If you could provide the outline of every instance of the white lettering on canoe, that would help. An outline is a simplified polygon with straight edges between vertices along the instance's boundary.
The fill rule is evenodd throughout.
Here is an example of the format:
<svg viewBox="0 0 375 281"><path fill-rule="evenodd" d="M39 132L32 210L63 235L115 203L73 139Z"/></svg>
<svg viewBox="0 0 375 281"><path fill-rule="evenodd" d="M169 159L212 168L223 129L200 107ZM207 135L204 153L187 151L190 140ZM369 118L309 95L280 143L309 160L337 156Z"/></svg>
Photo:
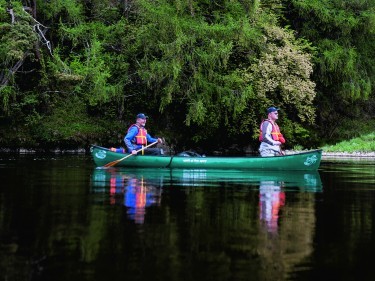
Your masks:
<svg viewBox="0 0 375 281"><path fill-rule="evenodd" d="M99 151L95 153L95 156L100 159L105 159L106 157L106 151L102 150L99 150Z"/></svg>
<svg viewBox="0 0 375 281"><path fill-rule="evenodd" d="M314 155L310 157L307 157L306 162L305 160L304 165L308 166L312 165L318 161L316 160L318 160L316 155Z"/></svg>
<svg viewBox="0 0 375 281"><path fill-rule="evenodd" d="M208 160L200 159L184 159L183 162L186 163L206 163L207 161Z"/></svg>

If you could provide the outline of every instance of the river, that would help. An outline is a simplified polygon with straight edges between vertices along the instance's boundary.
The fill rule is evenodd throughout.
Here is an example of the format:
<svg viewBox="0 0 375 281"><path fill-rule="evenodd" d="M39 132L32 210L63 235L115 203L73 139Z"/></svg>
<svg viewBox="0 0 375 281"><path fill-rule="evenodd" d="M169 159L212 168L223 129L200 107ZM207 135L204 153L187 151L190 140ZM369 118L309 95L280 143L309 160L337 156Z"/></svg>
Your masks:
<svg viewBox="0 0 375 281"><path fill-rule="evenodd" d="M0 281L37 280L69 281L102 280L148 280L220 281L238 280L374 280L375 270L372 261L375 242L375 158L358 159L332 158L323 159L320 169L316 173L292 172L264 172L187 170L95 168L89 155L17 156L1 155L0 163Z"/></svg>

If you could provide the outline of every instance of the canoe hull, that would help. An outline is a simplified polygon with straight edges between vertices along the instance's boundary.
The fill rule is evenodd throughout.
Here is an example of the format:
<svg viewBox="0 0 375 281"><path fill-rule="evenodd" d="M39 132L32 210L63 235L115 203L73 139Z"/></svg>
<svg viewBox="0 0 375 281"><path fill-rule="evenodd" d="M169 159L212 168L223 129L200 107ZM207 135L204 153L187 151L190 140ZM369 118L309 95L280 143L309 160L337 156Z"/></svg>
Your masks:
<svg viewBox="0 0 375 281"><path fill-rule="evenodd" d="M313 171L317 170L320 165L322 150L311 150L311 151L289 155L274 157L194 157L172 156L157 156L141 155L131 156L117 163L115 167L127 167L160 168L183 169L218 169L263 170L290 170ZM90 150L96 166L100 167L117 160L124 158L127 154L113 152L106 148L93 145Z"/></svg>

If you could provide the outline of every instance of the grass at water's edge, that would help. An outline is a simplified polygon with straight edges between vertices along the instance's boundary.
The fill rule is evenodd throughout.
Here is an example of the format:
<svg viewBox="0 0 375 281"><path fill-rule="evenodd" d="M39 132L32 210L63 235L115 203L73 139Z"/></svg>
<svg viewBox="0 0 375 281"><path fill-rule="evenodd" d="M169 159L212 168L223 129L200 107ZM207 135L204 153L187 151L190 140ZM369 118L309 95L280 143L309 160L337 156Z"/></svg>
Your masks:
<svg viewBox="0 0 375 281"><path fill-rule="evenodd" d="M350 140L344 141L341 142L334 145L327 145L322 147L324 153L338 153L361 154L370 154L374 153L375 156L375 133L371 133L371 134L364 135Z"/></svg>
<svg viewBox="0 0 375 281"><path fill-rule="evenodd" d="M365 135L349 140L340 142L333 145L326 145L319 148L323 150L322 155L325 156L340 156L347 157L345 156L354 157L375 157L375 132ZM290 150L286 150L286 154L293 154L298 152L302 152L306 151L301 146L297 146Z"/></svg>

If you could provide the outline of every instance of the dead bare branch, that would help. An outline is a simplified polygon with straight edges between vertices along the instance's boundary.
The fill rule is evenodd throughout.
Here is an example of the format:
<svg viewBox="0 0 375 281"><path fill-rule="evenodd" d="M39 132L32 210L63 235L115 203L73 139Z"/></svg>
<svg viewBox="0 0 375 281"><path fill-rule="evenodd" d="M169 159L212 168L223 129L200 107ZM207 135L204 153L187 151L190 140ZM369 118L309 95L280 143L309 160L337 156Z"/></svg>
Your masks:
<svg viewBox="0 0 375 281"><path fill-rule="evenodd" d="M7 9L7 11L11 16L11 24L14 24L15 22L15 17L13 9Z"/></svg>

